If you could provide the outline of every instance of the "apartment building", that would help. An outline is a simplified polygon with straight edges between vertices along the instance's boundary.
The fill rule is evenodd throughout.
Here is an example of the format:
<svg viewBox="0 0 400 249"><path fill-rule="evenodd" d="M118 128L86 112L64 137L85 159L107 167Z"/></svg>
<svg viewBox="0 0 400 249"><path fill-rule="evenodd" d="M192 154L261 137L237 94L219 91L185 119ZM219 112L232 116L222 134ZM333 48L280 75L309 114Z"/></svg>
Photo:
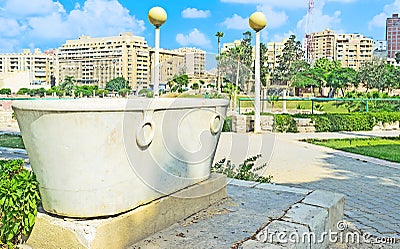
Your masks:
<svg viewBox="0 0 400 249"><path fill-rule="evenodd" d="M138 84L144 87L148 86L150 77L149 70L150 61L149 60L149 47L143 37L133 36L131 32L125 32L117 36L94 38L87 36L82 36L75 40L68 40L58 49L58 75L60 83L66 76L73 76L78 84L82 85L87 84L97 85L101 88L104 88L107 82L118 77L124 77L129 83L132 89L136 89Z"/></svg>
<svg viewBox="0 0 400 249"><path fill-rule="evenodd" d="M46 88L50 88L52 84L55 84L55 72L56 58L55 51L51 50L43 52L36 48L32 53L30 49L25 49L20 53L0 54L0 88L10 88L14 91L18 91L18 89L23 87L32 88L42 87Z"/></svg>
<svg viewBox="0 0 400 249"><path fill-rule="evenodd" d="M306 48L307 54L306 52L307 61L312 62L319 59L320 58L325 58L333 60L335 56L335 45L336 37L333 31L328 29L325 30L321 32L319 32L311 33L311 34L307 36L307 44Z"/></svg>
<svg viewBox="0 0 400 249"><path fill-rule="evenodd" d="M373 39L364 36L360 34L337 34L336 37L335 48L336 52L335 59L341 61L343 67L349 67L354 69L358 69L364 62L372 60L373 52L373 46L374 44Z"/></svg>
<svg viewBox="0 0 400 249"><path fill-rule="evenodd" d="M172 79L175 75L179 75L185 72L185 55L177 51L168 50L164 49L159 49L159 74L160 84L165 84ZM151 76L150 85L154 80L154 65L155 67L154 60L154 49L150 49L150 65L149 72L151 72Z"/></svg>
<svg viewBox="0 0 400 249"><path fill-rule="evenodd" d="M222 53L229 51L232 48L234 48L240 45L241 45L241 40L234 40L233 42L225 43L224 42L221 50L221 54Z"/></svg>
<svg viewBox="0 0 400 249"><path fill-rule="evenodd" d="M191 83L195 81L199 82L199 80L204 78L206 74L206 52L203 50L197 48L193 48L183 47L185 48L174 49L173 51L184 55L184 73L188 75L190 84Z"/></svg>
<svg viewBox="0 0 400 249"><path fill-rule="evenodd" d="M268 67L273 71L276 66L277 68L279 59L283 54L283 50L285 47L285 43L289 40L286 38L282 40L284 41L278 42L268 42L267 45L267 59Z"/></svg>
<svg viewBox="0 0 400 249"><path fill-rule="evenodd" d="M309 51L307 59L310 63L320 58L324 58L341 61L342 66L357 69L366 61L372 60L374 45L373 39L364 36L360 34L336 34L331 30L327 29L323 31L310 34L308 40L307 38L308 47L313 47Z"/></svg>
<svg viewBox="0 0 400 249"><path fill-rule="evenodd" d="M393 14L392 17L387 18L386 23L386 33L387 47L388 57L389 59L393 59L395 58L395 54L400 51L400 18L398 14Z"/></svg>

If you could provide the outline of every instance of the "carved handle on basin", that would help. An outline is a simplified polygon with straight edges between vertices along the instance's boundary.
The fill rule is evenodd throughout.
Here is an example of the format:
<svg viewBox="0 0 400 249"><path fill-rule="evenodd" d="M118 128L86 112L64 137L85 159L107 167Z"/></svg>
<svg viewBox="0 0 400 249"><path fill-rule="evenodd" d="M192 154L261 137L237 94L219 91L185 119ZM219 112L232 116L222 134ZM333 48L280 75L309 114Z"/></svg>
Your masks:
<svg viewBox="0 0 400 249"><path fill-rule="evenodd" d="M218 114L214 114L211 119L210 124L210 130L213 135L215 135L220 131L223 124L223 118Z"/></svg>
<svg viewBox="0 0 400 249"><path fill-rule="evenodd" d="M143 148L148 147L151 143L154 137L154 126L153 122L149 121L142 123L137 130L136 135L136 141L139 147Z"/></svg>

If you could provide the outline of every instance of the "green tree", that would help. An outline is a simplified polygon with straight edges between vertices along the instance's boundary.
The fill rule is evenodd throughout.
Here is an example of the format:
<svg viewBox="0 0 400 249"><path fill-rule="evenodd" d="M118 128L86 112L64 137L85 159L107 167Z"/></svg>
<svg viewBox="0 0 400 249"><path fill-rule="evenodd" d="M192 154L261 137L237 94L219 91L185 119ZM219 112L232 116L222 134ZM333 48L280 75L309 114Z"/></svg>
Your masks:
<svg viewBox="0 0 400 249"><path fill-rule="evenodd" d="M214 35L217 37L218 47L218 57L217 55L218 64L217 81L218 81L217 83L219 84L221 80L220 77L220 60L221 50L220 46L221 38L224 37L224 33L219 31ZM220 90L219 88L218 90Z"/></svg>
<svg viewBox="0 0 400 249"><path fill-rule="evenodd" d="M326 86L326 83L330 74L332 72L341 68L341 62L336 60L329 60L326 58L321 58L317 60L316 60L313 66L314 67L310 69L310 76L315 80L317 84L315 85L319 88L319 92L322 96L322 87Z"/></svg>
<svg viewBox="0 0 400 249"><path fill-rule="evenodd" d="M109 91L116 92L123 89L130 89L129 83L125 78L121 77L116 77L118 78L115 78L106 83L105 89Z"/></svg>
<svg viewBox="0 0 400 249"><path fill-rule="evenodd" d="M262 43L260 45L260 79L261 83L263 86L267 86L268 77L270 73L270 70L268 66L268 53L267 55L268 48L266 44Z"/></svg>
<svg viewBox="0 0 400 249"><path fill-rule="evenodd" d="M345 96L345 91L349 86L353 85L357 86L358 81L357 78L357 73L354 69L350 68L341 68L339 69L333 70L328 76L327 82L327 86L330 87L329 96L330 97L334 97L334 96L339 88L342 92L342 96Z"/></svg>
<svg viewBox="0 0 400 249"><path fill-rule="evenodd" d="M175 76L169 83L169 84L171 87L171 92L176 92L181 93L185 91L185 87L187 87L189 82L188 77L186 74L182 74L184 75Z"/></svg>
<svg viewBox="0 0 400 249"><path fill-rule="evenodd" d="M383 79L385 78L386 68L386 62L378 58L374 58L373 60L364 62L361 66L358 72L358 80L363 84L367 91L370 89L376 88L379 90L383 90L385 87Z"/></svg>
<svg viewBox="0 0 400 249"><path fill-rule="evenodd" d="M252 68L254 59L253 58L253 46L251 45L252 39L252 35L250 31L247 31L243 33L243 37L241 41L241 46L237 48L239 49L240 61L245 67L250 68L254 71Z"/></svg>
<svg viewBox="0 0 400 249"><path fill-rule="evenodd" d="M397 53L396 51L395 58L396 63L398 63L399 65L400 61L400 51L398 51Z"/></svg>
<svg viewBox="0 0 400 249"><path fill-rule="evenodd" d="M193 83L191 87L193 90L198 90L199 88L199 83Z"/></svg>
<svg viewBox="0 0 400 249"><path fill-rule="evenodd" d="M294 77L298 72L294 70L297 68L292 66L294 62L302 60L304 53L300 41L296 41L296 35L291 35L284 45L284 48L282 52L282 56L278 58L278 65L275 69L273 73L273 80L287 86L289 86Z"/></svg>
<svg viewBox="0 0 400 249"><path fill-rule="evenodd" d="M237 81L239 86L236 87L242 86L246 83L250 81L253 76L254 72L253 61L254 61L253 54L253 48L251 44L252 36L250 31L248 31L243 33L243 38L241 41L240 45L236 46L221 54L220 62L221 66L221 72L223 72L224 83L236 84ZM265 46L263 51L267 50ZM265 69L262 66L261 70ZM260 71L265 74L265 71ZM264 76L261 74L261 78ZM265 79L264 82L265 85Z"/></svg>
<svg viewBox="0 0 400 249"><path fill-rule="evenodd" d="M193 90L198 90L200 88L199 83L193 83L191 87Z"/></svg>
<svg viewBox="0 0 400 249"><path fill-rule="evenodd" d="M389 93L392 89L397 88L399 87L400 77L400 72L398 68L393 65L387 64L385 64L384 68L384 72L382 80L383 83L382 84L378 90L380 90L382 93L385 89Z"/></svg>
<svg viewBox="0 0 400 249"><path fill-rule="evenodd" d="M341 62L336 60L329 60L326 58L321 58L317 60L316 60L314 64L314 68L317 68L322 70L326 73L328 73L334 70L341 68Z"/></svg>
<svg viewBox="0 0 400 249"><path fill-rule="evenodd" d="M64 91L67 95L72 95L72 91L75 89L75 85L76 81L74 77L72 76L65 76L64 80L60 85L60 90Z"/></svg>

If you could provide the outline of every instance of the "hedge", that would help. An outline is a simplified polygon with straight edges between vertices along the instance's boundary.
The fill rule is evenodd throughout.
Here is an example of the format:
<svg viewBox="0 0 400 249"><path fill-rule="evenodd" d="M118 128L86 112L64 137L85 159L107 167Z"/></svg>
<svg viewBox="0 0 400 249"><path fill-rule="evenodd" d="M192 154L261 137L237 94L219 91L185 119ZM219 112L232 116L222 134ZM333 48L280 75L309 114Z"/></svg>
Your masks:
<svg viewBox="0 0 400 249"><path fill-rule="evenodd" d="M321 114L309 115L293 115L293 117L306 118L311 118L311 120L315 122L315 127L317 132L326 132L349 131L371 131L375 125L376 125L380 122L385 123L392 123L400 120L400 112L378 112L376 113L359 113L337 114Z"/></svg>
<svg viewBox="0 0 400 249"><path fill-rule="evenodd" d="M273 131L278 132L287 132L296 133L298 132L297 125L292 115L286 114L276 114L274 116Z"/></svg>
<svg viewBox="0 0 400 249"><path fill-rule="evenodd" d="M350 131L371 131L379 122L383 123L392 123L400 120L400 112L370 112L366 113L357 113L335 114L296 114L292 115L288 114L273 114L261 113L261 115L274 115L273 131L278 132L286 132L297 133L298 131L297 125L294 118L310 118L315 124L316 132L327 132ZM228 123L224 123L224 131L228 131ZM251 115L255 113L247 113L244 115Z"/></svg>

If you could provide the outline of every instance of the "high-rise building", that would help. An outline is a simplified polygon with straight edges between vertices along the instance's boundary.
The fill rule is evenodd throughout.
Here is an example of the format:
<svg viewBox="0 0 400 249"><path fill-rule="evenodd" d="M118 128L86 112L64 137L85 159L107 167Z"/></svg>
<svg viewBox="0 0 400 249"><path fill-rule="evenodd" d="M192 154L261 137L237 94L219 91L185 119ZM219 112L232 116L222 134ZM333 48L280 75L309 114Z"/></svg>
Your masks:
<svg viewBox="0 0 400 249"><path fill-rule="evenodd" d="M97 85L101 88L104 88L107 82L118 77L124 77L129 83L132 89L136 89L136 85L139 84L144 87L147 87L150 78L149 71L149 48L144 38L138 36L134 36L129 31L118 36L96 38L92 38L87 36L82 36L75 40L67 40L59 50L58 55L59 63L58 70L60 83L66 76L73 76L78 84L92 84Z"/></svg>
<svg viewBox="0 0 400 249"><path fill-rule="evenodd" d="M341 61L343 67L349 67L354 69L358 69L365 61L371 61L373 53L373 39L364 36L360 34L337 34L336 37L336 52L335 59Z"/></svg>
<svg viewBox="0 0 400 249"><path fill-rule="evenodd" d="M206 52L203 50L197 48L193 48L183 47L185 48L181 48L173 50L174 51L180 53L184 55L185 73L189 75L200 76L204 75L205 71L206 59Z"/></svg>
<svg viewBox="0 0 400 249"><path fill-rule="evenodd" d="M35 49L33 54L30 49L24 49L22 53L0 54L0 72L2 81L1 88L6 87L16 91L20 88L25 87L39 87L50 88L54 82L56 60L55 52L52 50L41 52L40 49Z"/></svg>
<svg viewBox="0 0 400 249"><path fill-rule="evenodd" d="M267 59L268 67L273 71L276 66L277 68L279 59L283 54L283 50L285 46L285 44L288 40L287 38L280 42L268 42L267 45Z"/></svg>
<svg viewBox="0 0 400 249"><path fill-rule="evenodd" d="M385 59L386 61L387 55L387 44L386 40L376 40L375 42L374 40L373 53L373 57L378 57L376 58Z"/></svg>
<svg viewBox="0 0 400 249"><path fill-rule="evenodd" d="M313 50L308 59L310 61L314 61L320 58L324 58L341 61L342 66L357 69L361 66L363 62L372 60L374 44L373 39L364 36L360 34L336 34L331 30L327 29L323 31L310 34L311 39L308 39L307 42L312 42L311 46Z"/></svg>
<svg viewBox="0 0 400 249"><path fill-rule="evenodd" d="M400 19L398 15L399 14L393 14L392 17L386 19L386 36L387 44L388 58L395 58L395 54L400 51Z"/></svg>
<svg viewBox="0 0 400 249"><path fill-rule="evenodd" d="M326 29L325 31L312 33L309 35L309 39L306 41L312 44L308 44L308 47L311 48L307 56L308 56L308 61L314 61L320 58L326 58L332 60L334 59L335 45L335 38L336 40L335 34L332 30Z"/></svg>
<svg viewBox="0 0 400 249"><path fill-rule="evenodd" d="M160 76L159 74L160 84L164 84L171 80L175 75L179 75L185 72L185 67L184 62L186 57L182 53L175 51L163 49L159 49L159 70ZM154 49L150 49L150 66L151 78L150 85L154 80Z"/></svg>

